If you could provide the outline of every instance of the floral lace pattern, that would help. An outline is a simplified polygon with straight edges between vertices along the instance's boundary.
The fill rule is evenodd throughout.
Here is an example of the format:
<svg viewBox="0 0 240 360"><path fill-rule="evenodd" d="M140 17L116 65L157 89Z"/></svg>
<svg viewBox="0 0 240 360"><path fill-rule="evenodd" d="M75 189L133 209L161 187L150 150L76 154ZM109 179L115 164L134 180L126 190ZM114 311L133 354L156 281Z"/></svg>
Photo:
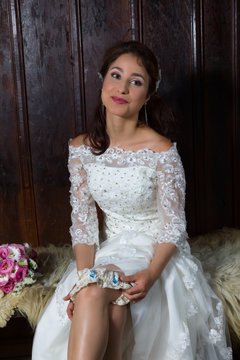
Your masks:
<svg viewBox="0 0 240 360"><path fill-rule="evenodd" d="M97 156L91 153L90 147L83 145L77 147L69 146L69 166L71 186L72 224L70 231L72 236L73 246L77 243L98 244L98 236L96 211L94 201L95 200L104 212L106 229L114 232L124 230L138 230L144 232L150 232L158 243L173 242L180 250L189 252L189 246L187 242L186 223L184 211L185 195L185 181L183 167L175 145L167 151L156 153L148 149L142 149L138 151L123 150L117 147L107 149L104 154Z"/></svg>
<svg viewBox="0 0 240 360"><path fill-rule="evenodd" d="M177 341L174 345L172 343L169 347L169 349L166 356L166 359L171 360L176 360L185 359L184 354L186 350L190 345L190 336L188 328L186 324L184 322L183 327L184 328L183 330L179 335L179 337Z"/></svg>
<svg viewBox="0 0 240 360"><path fill-rule="evenodd" d="M72 212L71 217L72 221L72 225L70 228L70 233L72 238L72 242L73 246L79 243L84 243L89 245L98 244L98 225L96 209L94 201L92 198L88 189L86 178L86 173L84 169L80 159L77 153L70 147L68 166L70 174L70 180L71 184L70 193L70 203L72 207Z"/></svg>
<svg viewBox="0 0 240 360"><path fill-rule="evenodd" d="M188 303L187 310L187 318L190 318L197 314L199 310L197 305L192 303Z"/></svg>
<svg viewBox="0 0 240 360"><path fill-rule="evenodd" d="M183 275L183 281L185 286L189 291L189 289L193 289L194 286L196 281L197 273L199 269L197 264L193 261L189 259L188 260L188 271L186 271Z"/></svg>
<svg viewBox="0 0 240 360"><path fill-rule="evenodd" d="M218 302L216 306L217 314L218 315L214 317L215 327L210 329L209 334L209 340L214 344L222 344L221 348L219 345L219 347L221 350L221 354L223 358L223 359L230 360L232 359L232 349L229 347L226 348L224 345L225 343L224 322L224 311L223 306L221 302Z"/></svg>
<svg viewBox="0 0 240 360"><path fill-rule="evenodd" d="M183 167L179 156L177 152L172 152L168 157L160 158L157 165L157 171L159 184L158 185L158 196L159 200L158 204L159 210L159 215L162 231L158 242L172 242L182 250L189 251L189 247L187 242L186 223L184 207L185 205L185 179Z"/></svg>

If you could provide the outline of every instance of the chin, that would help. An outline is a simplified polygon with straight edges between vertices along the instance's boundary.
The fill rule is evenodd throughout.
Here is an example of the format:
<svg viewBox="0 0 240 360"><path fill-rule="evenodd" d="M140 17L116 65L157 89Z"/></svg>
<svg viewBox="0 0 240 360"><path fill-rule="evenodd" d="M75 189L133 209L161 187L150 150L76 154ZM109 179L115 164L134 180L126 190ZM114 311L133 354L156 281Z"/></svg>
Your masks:
<svg viewBox="0 0 240 360"><path fill-rule="evenodd" d="M113 108L112 106L110 107L111 106L107 107L107 112L111 115L123 117L127 117L128 113L123 109L118 109L114 106Z"/></svg>

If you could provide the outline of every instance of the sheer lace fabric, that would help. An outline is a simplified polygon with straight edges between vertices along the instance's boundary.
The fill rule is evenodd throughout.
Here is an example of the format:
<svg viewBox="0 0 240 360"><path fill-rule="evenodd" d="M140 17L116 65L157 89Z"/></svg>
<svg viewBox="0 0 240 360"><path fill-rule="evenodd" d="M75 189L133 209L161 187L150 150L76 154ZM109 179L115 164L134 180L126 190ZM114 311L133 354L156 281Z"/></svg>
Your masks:
<svg viewBox="0 0 240 360"><path fill-rule="evenodd" d="M186 223L184 210L185 198L185 180L183 167L175 145L167 152L155 153L148 149L143 149L136 152L123 150L117 147L109 148L103 155L97 156L93 155L88 146L83 145L79 147L70 146L69 163L70 178L71 182L72 226L70 230L72 236L73 246L77 243L98 244L98 232L96 218L95 200L104 212L106 228L112 230L113 235L118 230L131 230L152 231L156 242L172 242L182 251L190 251L187 242ZM123 220L128 220L128 226Z"/></svg>
<svg viewBox="0 0 240 360"><path fill-rule="evenodd" d="M77 147L70 146L69 159L69 166L71 185L72 225L70 230L74 247L78 243L96 245L94 269L104 268L109 269L109 264L116 265L125 275L130 275L148 267L158 243L172 242L178 249L170 260L159 278L143 300L135 304L130 304L132 324L125 332L125 346L123 360L232 360L231 348L227 346L224 314L222 304L210 288L203 274L200 263L191 255L187 240L186 223L184 211L185 191L185 180L183 167L175 145L165 152L155 153L147 148L136 152L123 150L117 147L110 148L100 156L93 155L87 145ZM69 266L58 286L52 299L43 315L37 328L34 340L32 360L67 359L67 340L71 324L65 312L67 304L61 300L72 288L78 279L75 261ZM103 230L99 234L95 201L104 213ZM104 277L98 280L107 286L112 280L113 273L107 272L108 281ZM89 281L85 275L82 279L84 287ZM132 339L131 332L135 340L128 344L127 340Z"/></svg>
<svg viewBox="0 0 240 360"><path fill-rule="evenodd" d="M87 182L86 176L86 172L83 167L82 163L76 151L70 151L69 162L68 167L69 167L71 187L70 190L70 203L72 207L72 213L71 215L72 225L70 228L70 232L72 239L73 246L77 243L84 243L89 245L98 244L98 226L96 209L94 201L89 192Z"/></svg>

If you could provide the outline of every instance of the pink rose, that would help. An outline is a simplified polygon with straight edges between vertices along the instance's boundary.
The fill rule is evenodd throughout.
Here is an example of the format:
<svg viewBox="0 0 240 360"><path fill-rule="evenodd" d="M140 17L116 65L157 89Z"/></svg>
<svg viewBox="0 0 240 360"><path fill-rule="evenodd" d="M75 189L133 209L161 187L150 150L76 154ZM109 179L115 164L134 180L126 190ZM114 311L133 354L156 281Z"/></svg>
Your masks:
<svg viewBox="0 0 240 360"><path fill-rule="evenodd" d="M26 266L19 266L18 264L18 269L16 270L15 275L13 279L14 282L21 282L26 275L28 270L28 267Z"/></svg>
<svg viewBox="0 0 240 360"><path fill-rule="evenodd" d="M7 293L11 292L14 288L15 285L13 281L12 280L8 280L10 281L4 286L1 286L0 288L3 292Z"/></svg>
<svg viewBox="0 0 240 360"><path fill-rule="evenodd" d="M13 259L9 258L8 258L6 259L5 259L1 261L0 262L0 275L4 275L11 272L14 266L14 262Z"/></svg>
<svg viewBox="0 0 240 360"><path fill-rule="evenodd" d="M26 275L28 271L28 266L24 266L17 264L15 264L14 267L9 275L10 279L12 279L13 282L21 282Z"/></svg>
<svg viewBox="0 0 240 360"><path fill-rule="evenodd" d="M9 246L14 246L14 247L19 249L22 255L25 255L25 249L23 245L19 244L18 244L12 243L14 244L9 244Z"/></svg>
<svg viewBox="0 0 240 360"><path fill-rule="evenodd" d="M1 287L7 284L9 280L9 274L5 274L5 275L0 276L0 287Z"/></svg>
<svg viewBox="0 0 240 360"><path fill-rule="evenodd" d="M9 275L10 278L14 280L12 281L15 281L16 274L20 267L20 264L19 266L16 262L10 274Z"/></svg>
<svg viewBox="0 0 240 360"><path fill-rule="evenodd" d="M0 257L3 259L7 258L9 254L10 251L8 247L6 246L1 246L0 249Z"/></svg>

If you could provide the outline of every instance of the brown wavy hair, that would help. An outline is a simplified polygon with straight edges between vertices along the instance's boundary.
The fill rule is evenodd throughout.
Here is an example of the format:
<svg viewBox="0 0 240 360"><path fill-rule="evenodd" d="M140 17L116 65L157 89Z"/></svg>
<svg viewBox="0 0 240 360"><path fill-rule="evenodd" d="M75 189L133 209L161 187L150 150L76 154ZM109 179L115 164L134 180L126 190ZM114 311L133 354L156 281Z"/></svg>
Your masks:
<svg viewBox="0 0 240 360"><path fill-rule="evenodd" d="M121 42L110 48L106 52L103 59L103 63L100 72L103 78L105 77L111 64L119 57L124 54L131 54L140 59L149 76L149 82L148 95L150 98L147 104L148 126L155 130L160 134L168 138L172 141L176 140L176 131L175 120L171 110L161 97L156 92L156 85L159 79L159 72L157 59L151 50L145 45L136 41L129 41L127 42ZM89 140L93 153L97 155L104 153L109 146L110 140L106 130L106 123L105 112L102 105L101 97L101 93L100 93L94 116L89 128L86 134L86 138ZM144 110L143 106L139 113L138 125L145 124L146 122Z"/></svg>

